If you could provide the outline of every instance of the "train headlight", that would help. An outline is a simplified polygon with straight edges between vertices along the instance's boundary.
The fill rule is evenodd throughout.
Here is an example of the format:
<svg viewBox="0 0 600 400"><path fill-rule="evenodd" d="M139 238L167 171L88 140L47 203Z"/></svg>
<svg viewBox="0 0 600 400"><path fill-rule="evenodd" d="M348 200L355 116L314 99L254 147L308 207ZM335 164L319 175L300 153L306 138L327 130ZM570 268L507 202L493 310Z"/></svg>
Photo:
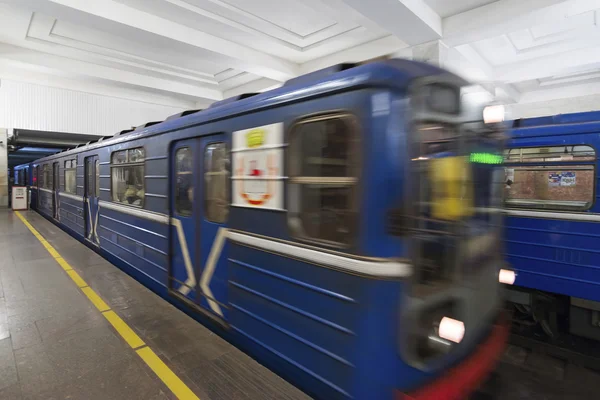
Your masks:
<svg viewBox="0 0 600 400"><path fill-rule="evenodd" d="M462 341L465 335L465 326L464 322L448 316L456 316L456 305L452 302L441 305L436 305L430 308L420 310L418 321L416 325L414 335L416 355L418 359L426 362L449 353L456 345Z"/></svg>
<svg viewBox="0 0 600 400"><path fill-rule="evenodd" d="M514 271L504 269L500 269L499 274L499 282L504 284L513 285L515 281L516 277L516 275Z"/></svg>
<svg viewBox="0 0 600 400"><path fill-rule="evenodd" d="M488 124L495 123L502 123L505 119L505 107L502 105L493 105L483 108L483 117L484 123Z"/></svg>
<svg viewBox="0 0 600 400"><path fill-rule="evenodd" d="M463 322L458 320L447 317L443 317L440 323L438 330L438 334L440 338L456 343L460 343L464 337L465 331L465 327Z"/></svg>

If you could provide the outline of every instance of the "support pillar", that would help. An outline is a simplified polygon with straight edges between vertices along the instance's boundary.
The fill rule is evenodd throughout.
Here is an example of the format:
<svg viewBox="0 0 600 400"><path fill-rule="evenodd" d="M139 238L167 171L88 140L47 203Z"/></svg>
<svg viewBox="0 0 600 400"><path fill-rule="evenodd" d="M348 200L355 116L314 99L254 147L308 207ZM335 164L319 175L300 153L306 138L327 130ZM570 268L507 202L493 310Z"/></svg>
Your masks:
<svg viewBox="0 0 600 400"><path fill-rule="evenodd" d="M412 47L412 60L419 61L429 63L437 66L443 68L447 62L448 58L448 53L449 47L439 40L434 41L418 45Z"/></svg>

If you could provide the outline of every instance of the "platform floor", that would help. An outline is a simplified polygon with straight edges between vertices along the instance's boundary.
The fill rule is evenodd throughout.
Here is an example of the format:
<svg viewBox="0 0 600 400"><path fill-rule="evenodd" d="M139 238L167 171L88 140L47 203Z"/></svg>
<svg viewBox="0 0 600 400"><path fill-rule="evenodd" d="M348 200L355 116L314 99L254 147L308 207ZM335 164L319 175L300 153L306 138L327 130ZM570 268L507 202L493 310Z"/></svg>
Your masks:
<svg viewBox="0 0 600 400"><path fill-rule="evenodd" d="M168 376L168 370L156 373L124 339L87 297L20 219L12 211L0 209L0 400L31 399L57 400L62 399L129 399L157 400L178 398L160 377ZM310 398L147 289L133 279L36 213L31 211L21 213L33 226L85 281L160 359L186 387L202 400L217 399L274 399L299 400Z"/></svg>

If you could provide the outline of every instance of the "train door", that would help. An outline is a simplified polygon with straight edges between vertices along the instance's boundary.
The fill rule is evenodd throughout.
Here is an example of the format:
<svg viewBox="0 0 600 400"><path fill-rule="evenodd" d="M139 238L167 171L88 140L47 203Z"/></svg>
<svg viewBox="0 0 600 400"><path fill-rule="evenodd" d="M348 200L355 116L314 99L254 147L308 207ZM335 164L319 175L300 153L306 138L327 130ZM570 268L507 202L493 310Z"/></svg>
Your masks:
<svg viewBox="0 0 600 400"><path fill-rule="evenodd" d="M176 142L171 151L170 208L171 221L170 240L171 249L170 254L169 287L172 292L184 297L212 315L223 318L224 309L223 305L226 301L226 263L219 262L221 253L225 244L225 227L229 203L229 168L228 155L224 134L218 134L205 137Z"/></svg>
<svg viewBox="0 0 600 400"><path fill-rule="evenodd" d="M55 219L59 219L59 205L58 201L59 181L59 163L54 161L53 165L52 186L52 194L53 192L52 198L53 216Z"/></svg>
<svg viewBox="0 0 600 400"><path fill-rule="evenodd" d="M99 245L99 238L97 233L97 229L99 209L99 163L98 156L85 157L84 168L85 166L84 183L85 221L85 238L95 245Z"/></svg>
<svg viewBox="0 0 600 400"><path fill-rule="evenodd" d="M37 166L33 166L32 187L30 200L31 202L31 208L33 209L37 209L38 205L39 187L38 183L39 175L39 166L35 165Z"/></svg>

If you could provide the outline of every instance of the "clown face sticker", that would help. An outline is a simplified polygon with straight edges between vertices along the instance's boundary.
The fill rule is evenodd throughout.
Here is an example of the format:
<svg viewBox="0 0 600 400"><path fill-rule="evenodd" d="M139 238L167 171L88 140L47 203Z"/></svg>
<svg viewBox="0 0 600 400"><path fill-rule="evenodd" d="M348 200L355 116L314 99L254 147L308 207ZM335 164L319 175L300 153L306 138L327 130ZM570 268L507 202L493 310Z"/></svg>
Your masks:
<svg viewBox="0 0 600 400"><path fill-rule="evenodd" d="M249 129L233 132L232 160L233 174L232 180L233 188L233 204L237 206L271 209L283 209L283 123L277 123Z"/></svg>

